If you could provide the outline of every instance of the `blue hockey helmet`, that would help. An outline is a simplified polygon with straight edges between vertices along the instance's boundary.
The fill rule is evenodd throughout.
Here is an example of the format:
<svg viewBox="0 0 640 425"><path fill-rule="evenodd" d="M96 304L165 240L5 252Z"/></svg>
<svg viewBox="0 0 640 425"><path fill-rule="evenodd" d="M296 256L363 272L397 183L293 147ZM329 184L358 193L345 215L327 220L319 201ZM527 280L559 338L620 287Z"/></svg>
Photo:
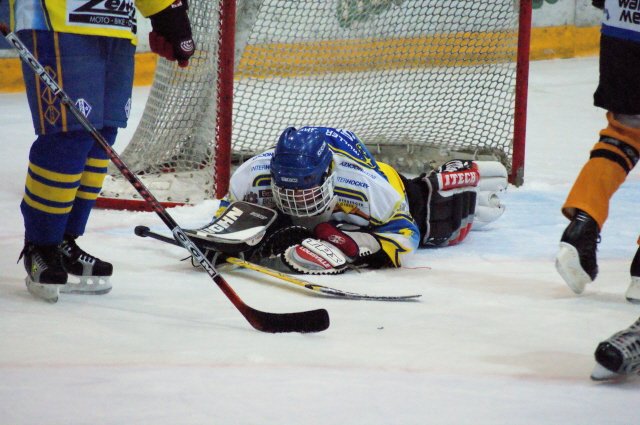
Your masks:
<svg viewBox="0 0 640 425"><path fill-rule="evenodd" d="M274 183L278 187L293 189L306 189L321 185L327 176L329 167L333 156L325 139L324 131L312 128L297 130L293 127L288 127L281 135L277 143L271 162L271 171Z"/></svg>
<svg viewBox="0 0 640 425"><path fill-rule="evenodd" d="M274 199L279 209L284 213L300 217L311 216L323 212L333 198L333 191L334 181L331 170L333 155L325 138L324 130L314 128L305 128L298 130L290 126L281 135L277 143L270 165L272 176Z"/></svg>

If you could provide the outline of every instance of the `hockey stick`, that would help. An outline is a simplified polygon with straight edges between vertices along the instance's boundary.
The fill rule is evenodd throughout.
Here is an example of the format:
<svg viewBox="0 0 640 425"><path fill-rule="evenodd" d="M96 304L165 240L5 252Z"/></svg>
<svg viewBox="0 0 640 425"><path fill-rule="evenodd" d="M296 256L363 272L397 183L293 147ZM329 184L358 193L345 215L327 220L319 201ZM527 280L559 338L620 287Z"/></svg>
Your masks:
<svg viewBox="0 0 640 425"><path fill-rule="evenodd" d="M329 319L328 312L324 309L292 313L270 313L257 310L247 305L229 285L153 195L149 191L137 176L135 176L101 134L78 109L70 98L47 72L16 35L4 25L0 23L0 31L20 56L23 61L29 66L62 104L68 108L85 129L102 148L123 176L127 179L167 226L176 239L207 272L212 279L237 309L254 328L260 331L272 333L283 332L318 332L327 329L329 325Z"/></svg>
<svg viewBox="0 0 640 425"><path fill-rule="evenodd" d="M362 294L344 291L321 285L312 283L294 276L246 261L239 258L229 256L225 258L226 262L265 274L282 280L297 286L318 295L322 295L330 297L335 297L345 299L361 300L384 301L414 301L422 295L379 296ZM153 232L147 226L136 226L134 230L135 234L141 237L148 237L170 244L177 246L181 246L175 239Z"/></svg>

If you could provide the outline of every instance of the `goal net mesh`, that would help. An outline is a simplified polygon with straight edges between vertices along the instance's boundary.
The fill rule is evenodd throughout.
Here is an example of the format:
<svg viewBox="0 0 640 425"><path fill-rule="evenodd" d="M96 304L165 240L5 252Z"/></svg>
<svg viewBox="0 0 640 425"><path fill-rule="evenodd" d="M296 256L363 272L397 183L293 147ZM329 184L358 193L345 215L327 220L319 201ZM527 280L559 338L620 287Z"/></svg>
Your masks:
<svg viewBox="0 0 640 425"><path fill-rule="evenodd" d="M452 157L491 157L511 168L518 31L518 4L513 0L494 0L490 2L425 0L237 0L233 111L231 155L238 162L273 146L284 128L309 125L345 128L355 132L378 158L409 174L419 173ZM194 203L215 197L216 184L215 160L223 146L216 146L217 73L219 24L219 1L191 0L190 11L197 51L188 68L180 69L175 64L160 59L142 120L121 157L161 201ZM103 198L137 198L115 171L105 184Z"/></svg>

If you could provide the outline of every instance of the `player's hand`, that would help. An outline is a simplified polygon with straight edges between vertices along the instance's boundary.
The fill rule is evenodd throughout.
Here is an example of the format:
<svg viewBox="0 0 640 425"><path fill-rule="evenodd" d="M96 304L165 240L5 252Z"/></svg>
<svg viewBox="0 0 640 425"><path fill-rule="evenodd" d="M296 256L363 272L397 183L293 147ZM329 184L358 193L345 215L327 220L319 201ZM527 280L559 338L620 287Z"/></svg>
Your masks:
<svg viewBox="0 0 640 425"><path fill-rule="evenodd" d="M328 275L333 274L339 274L346 271L350 261L340 250L332 244L318 239L311 238L307 238L300 243L287 248L281 257L282 262L293 271L304 274Z"/></svg>
<svg viewBox="0 0 640 425"><path fill-rule="evenodd" d="M278 228L273 231L269 231L257 248L252 251L250 255L251 260L255 261L259 261L263 259L276 257L284 253L287 248L299 244L305 239L313 236L312 232L304 227L292 225L288 225Z"/></svg>
<svg viewBox="0 0 640 425"><path fill-rule="evenodd" d="M187 0L176 0L166 8L159 12L149 17L152 25L152 30L149 34L149 39L150 47L153 52L166 59L172 61L178 61L179 67L187 67L190 57L194 54L195 48L190 22L187 12L188 8Z"/></svg>
<svg viewBox="0 0 640 425"><path fill-rule="evenodd" d="M314 230L314 238L308 238L297 244L286 249L281 260L292 270L300 273L325 275L342 273L349 268L359 268L363 267L376 268L388 266L392 264L390 259L382 249L380 244L375 235L365 231L353 230L344 230L330 223L319 223Z"/></svg>
<svg viewBox="0 0 640 425"><path fill-rule="evenodd" d="M354 226L344 225L337 226L331 223L325 222L317 225L314 230L315 237L319 239L330 243L339 249L348 259L351 264L357 267L379 268L389 266L392 264L389 258L383 250L379 241L375 234L365 231Z"/></svg>

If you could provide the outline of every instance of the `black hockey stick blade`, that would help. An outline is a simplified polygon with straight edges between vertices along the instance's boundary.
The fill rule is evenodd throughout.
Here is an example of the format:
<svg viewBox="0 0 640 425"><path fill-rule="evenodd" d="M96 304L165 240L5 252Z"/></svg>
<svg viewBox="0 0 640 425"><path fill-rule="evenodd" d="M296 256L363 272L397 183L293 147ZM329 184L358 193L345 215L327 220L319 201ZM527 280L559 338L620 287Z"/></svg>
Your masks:
<svg viewBox="0 0 640 425"><path fill-rule="evenodd" d="M326 330L330 324L330 320L327 310L323 309L312 310L295 313L273 313L265 312L254 309L246 304L238 308L253 327L258 330L269 333L282 333L287 332L310 333L320 332Z"/></svg>

